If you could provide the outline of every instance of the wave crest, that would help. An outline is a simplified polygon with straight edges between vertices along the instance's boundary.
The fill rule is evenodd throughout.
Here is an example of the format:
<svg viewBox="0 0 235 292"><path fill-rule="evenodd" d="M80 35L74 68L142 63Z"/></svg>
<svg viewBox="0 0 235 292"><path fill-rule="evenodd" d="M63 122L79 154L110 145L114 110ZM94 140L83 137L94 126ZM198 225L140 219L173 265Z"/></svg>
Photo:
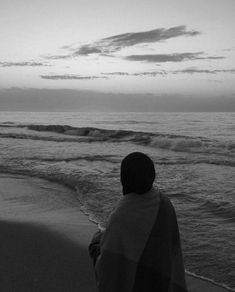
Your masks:
<svg viewBox="0 0 235 292"><path fill-rule="evenodd" d="M230 158L234 158L235 151L235 144L233 141L223 142L218 141L201 137L194 137L161 133L155 133L125 130L103 129L91 127L74 127L66 125L37 125L33 124L31 125L15 125L15 127L25 127L29 130L31 130L30 133L0 133L1 137L7 137L11 138L51 140L65 142L83 142L97 142L101 141L114 142L126 142L135 143L140 145L163 149L178 152L209 154L221 155ZM35 132L49 132L54 133L54 136L37 135ZM233 166L234 161L231 161ZM7 126L1 124L0 126Z"/></svg>

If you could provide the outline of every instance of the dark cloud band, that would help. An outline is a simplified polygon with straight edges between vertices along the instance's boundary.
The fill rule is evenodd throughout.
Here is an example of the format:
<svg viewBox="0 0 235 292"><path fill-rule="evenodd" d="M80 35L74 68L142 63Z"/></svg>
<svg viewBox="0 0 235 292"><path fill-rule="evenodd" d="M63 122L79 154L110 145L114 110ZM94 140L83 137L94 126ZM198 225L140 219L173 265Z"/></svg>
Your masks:
<svg viewBox="0 0 235 292"><path fill-rule="evenodd" d="M218 69L214 70L204 69L190 68L186 68L188 69L178 70L172 70L168 71L164 70L153 71L137 72L133 73L123 72L114 72L100 73L106 76L145 76L154 77L160 75L165 76L163 75L174 74L211 74L226 73L235 74L235 69Z"/></svg>
<svg viewBox="0 0 235 292"><path fill-rule="evenodd" d="M46 59L64 59L76 56L87 56L93 54L99 54L104 56L108 56L111 54L121 50L121 49L129 47L140 44L149 43L154 43L159 42L173 38L184 36L186 37L191 36L191 37L196 36L200 34L200 32L195 30L187 30L186 26L182 25L180 26L172 27L168 29L162 28L147 31L139 32L131 32L112 36L98 40L95 42L77 47L77 49L73 49L73 53L69 52L67 55L57 56L47 56ZM70 51L69 45L64 48Z"/></svg>
<svg viewBox="0 0 235 292"><path fill-rule="evenodd" d="M0 66L3 67L15 67L13 66L20 67L26 67L24 66L33 67L44 66L48 66L47 64L39 62L0 62Z"/></svg>
<svg viewBox="0 0 235 292"><path fill-rule="evenodd" d="M165 54L155 54L135 55L131 55L124 57L126 60L133 61L141 61L155 63L174 62L180 62L190 60L195 60L214 59L224 59L224 57L220 56L216 57L212 56L207 57L206 55L205 57L203 52L198 52L194 53L185 53Z"/></svg>
<svg viewBox="0 0 235 292"><path fill-rule="evenodd" d="M103 79L107 79L107 77L105 76L87 76L71 75L41 75L42 80L43 79L56 80L86 80Z"/></svg>
<svg viewBox="0 0 235 292"><path fill-rule="evenodd" d="M146 43L150 43L157 42L168 39L181 36L195 36L199 34L199 32L197 31L191 30L187 31L186 26L177 26L168 29L162 28L160 28L148 31L132 33L128 33L117 35L102 39L101 42L103 41L107 41L111 44L119 46L126 46L124 47L132 46L137 44Z"/></svg>
<svg viewBox="0 0 235 292"><path fill-rule="evenodd" d="M103 54L112 53L120 50L123 48L133 46L138 44L159 42L165 40L172 38L183 36L195 36L201 33L197 31L193 30L187 30L185 26L178 26L167 29L161 28L148 31L131 33L126 33L105 38L102 39L92 44L85 45L79 48L76 53L78 55L88 55L94 53L105 53Z"/></svg>
<svg viewBox="0 0 235 292"><path fill-rule="evenodd" d="M158 75L166 75L167 73L166 71L162 70L160 71L154 71L138 72L134 73L122 72L116 72L100 73L106 76L149 76L154 77Z"/></svg>
<svg viewBox="0 0 235 292"><path fill-rule="evenodd" d="M209 74L226 73L235 73L235 69L219 69L213 70L205 69L187 68L189 69L179 70L172 71L172 73L177 74L185 73L188 74Z"/></svg>

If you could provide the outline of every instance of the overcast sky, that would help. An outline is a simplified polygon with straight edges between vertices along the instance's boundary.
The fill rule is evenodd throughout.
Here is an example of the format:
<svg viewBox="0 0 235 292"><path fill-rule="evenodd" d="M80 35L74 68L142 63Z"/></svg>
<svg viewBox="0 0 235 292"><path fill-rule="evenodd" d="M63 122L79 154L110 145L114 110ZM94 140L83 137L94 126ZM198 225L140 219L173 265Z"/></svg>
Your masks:
<svg viewBox="0 0 235 292"><path fill-rule="evenodd" d="M65 0L0 0L0 37L1 41L0 60L0 91L14 87L20 88L89 90L94 91L116 93L162 94L212 97L221 95L227 97L234 96L235 92L235 0L229 0L125 0Z"/></svg>

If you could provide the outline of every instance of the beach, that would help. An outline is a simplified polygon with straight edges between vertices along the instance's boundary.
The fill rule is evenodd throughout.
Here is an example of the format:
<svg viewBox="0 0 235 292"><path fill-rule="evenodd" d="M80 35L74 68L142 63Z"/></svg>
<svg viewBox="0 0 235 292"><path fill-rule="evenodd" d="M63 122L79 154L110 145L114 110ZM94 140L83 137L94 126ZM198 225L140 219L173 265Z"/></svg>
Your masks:
<svg viewBox="0 0 235 292"><path fill-rule="evenodd" d="M95 232L96 228L79 209L79 204L71 197L69 202L75 206L62 206L63 202L61 198L61 207L58 202L55 211L55 203L48 204L48 200L44 200L43 196L51 194L51 198L60 192L61 186L38 179L30 178L19 176L9 176L1 175L0 180L0 198L1 202L0 221L1 230L0 237L0 257L1 261L0 284L0 291L4 292L17 291L31 292L36 291L95 291L95 286L92 267L87 250L87 245L93 232ZM32 200L32 196L38 195L41 194L40 202L36 202ZM69 188L66 195L71 195Z"/></svg>
<svg viewBox="0 0 235 292"><path fill-rule="evenodd" d="M59 184L38 178L19 175L5 174L0 174L0 223L1 227L0 240L0 258L1 262L0 285L0 290L4 292L17 291L29 292L38 291L55 291L68 292L76 291L87 292L96 291L96 287L91 260L90 261L87 248L93 234L97 229L97 225L91 222L88 217L80 209L80 205L76 198L75 192ZM187 275L187 280L189 292L223 292L230 291L226 289L202 279Z"/></svg>

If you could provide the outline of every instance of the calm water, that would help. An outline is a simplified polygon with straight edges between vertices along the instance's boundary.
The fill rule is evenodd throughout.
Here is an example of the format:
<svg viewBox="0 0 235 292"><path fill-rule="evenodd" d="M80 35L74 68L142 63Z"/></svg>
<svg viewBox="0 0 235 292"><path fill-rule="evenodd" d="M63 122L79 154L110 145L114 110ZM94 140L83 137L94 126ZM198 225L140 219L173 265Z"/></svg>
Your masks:
<svg viewBox="0 0 235 292"><path fill-rule="evenodd" d="M77 189L77 196L82 205L85 212L89 213L92 219L104 225L108 216L121 196L121 189L119 181L119 169L122 158L131 151L141 151L151 156L155 163L157 174L156 185L169 196L175 206L179 222L186 266L187 270L233 288L235 287L235 279L232 268L235 260L234 252L235 194L235 113L114 113L110 114L94 113L20 113L0 112L0 171L38 176L59 181ZM48 127L48 125L58 125L55 127Z"/></svg>

